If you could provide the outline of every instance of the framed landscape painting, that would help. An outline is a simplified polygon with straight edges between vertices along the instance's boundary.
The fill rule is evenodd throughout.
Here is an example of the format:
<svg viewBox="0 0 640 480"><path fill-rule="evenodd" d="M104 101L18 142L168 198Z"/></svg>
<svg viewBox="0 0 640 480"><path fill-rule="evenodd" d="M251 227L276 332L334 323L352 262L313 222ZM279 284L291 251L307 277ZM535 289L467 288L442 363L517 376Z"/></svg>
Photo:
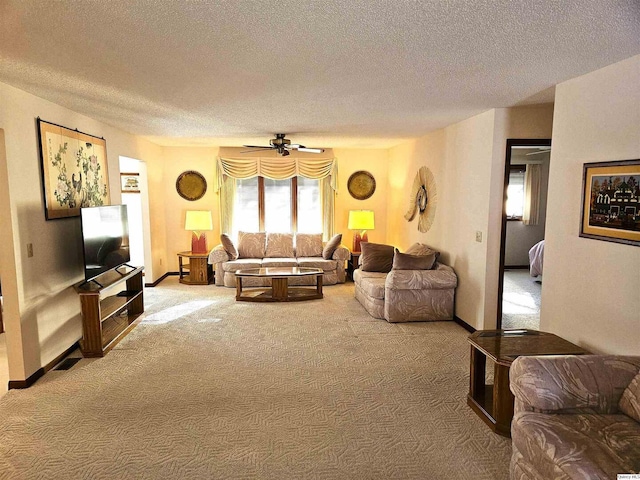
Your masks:
<svg viewBox="0 0 640 480"><path fill-rule="evenodd" d="M106 143L104 139L44 121L38 118L38 128L44 199L45 205L45 216L47 220L79 216L80 207L110 205L106 150Z"/></svg>
<svg viewBox="0 0 640 480"><path fill-rule="evenodd" d="M583 237L640 246L640 159L631 160L591 163L584 163L582 209L580 236Z"/></svg>

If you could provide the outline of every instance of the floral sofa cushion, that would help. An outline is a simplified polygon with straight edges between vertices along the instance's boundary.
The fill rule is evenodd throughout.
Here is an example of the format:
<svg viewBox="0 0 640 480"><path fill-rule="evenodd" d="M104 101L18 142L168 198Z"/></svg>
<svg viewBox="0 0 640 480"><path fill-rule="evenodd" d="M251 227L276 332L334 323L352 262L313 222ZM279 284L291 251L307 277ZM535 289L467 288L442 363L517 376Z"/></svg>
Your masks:
<svg viewBox="0 0 640 480"><path fill-rule="evenodd" d="M266 237L266 248L265 257L273 258L277 257L282 258L294 258L293 238L293 234L287 233L268 233Z"/></svg>
<svg viewBox="0 0 640 480"><path fill-rule="evenodd" d="M238 258L262 258L265 256L266 238L266 233L262 232L255 233L239 232L238 237Z"/></svg>
<svg viewBox="0 0 640 480"><path fill-rule="evenodd" d="M300 233L296 235L296 257L321 257L323 251L322 238L322 234L304 234Z"/></svg>

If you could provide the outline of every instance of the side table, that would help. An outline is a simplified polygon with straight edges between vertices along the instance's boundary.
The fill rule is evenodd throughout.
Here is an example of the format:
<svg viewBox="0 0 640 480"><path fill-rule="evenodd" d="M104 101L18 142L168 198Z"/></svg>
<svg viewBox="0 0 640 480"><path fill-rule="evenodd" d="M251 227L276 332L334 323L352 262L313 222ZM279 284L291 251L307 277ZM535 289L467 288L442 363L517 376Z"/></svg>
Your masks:
<svg viewBox="0 0 640 480"><path fill-rule="evenodd" d="M588 354L589 352L553 334L531 330L480 330L472 334L468 339L471 346L470 359L470 385L467 403L494 432L510 438L511 423L514 413L514 397L509 388L509 371L511 363L520 355L575 355ZM488 356L494 363L494 375L493 384L486 384L486 360Z"/></svg>
<svg viewBox="0 0 640 480"><path fill-rule="evenodd" d="M354 270L358 269L359 265L358 266L359 259L361 255L361 252L351 252L350 257L350 258L347 262L347 278L353 280L353 274Z"/></svg>
<svg viewBox="0 0 640 480"><path fill-rule="evenodd" d="M188 285L207 285L213 282L213 272L211 266L207 264L208 254L193 253L188 251L178 253L179 265L179 282ZM188 264L183 264L183 259L188 259Z"/></svg>

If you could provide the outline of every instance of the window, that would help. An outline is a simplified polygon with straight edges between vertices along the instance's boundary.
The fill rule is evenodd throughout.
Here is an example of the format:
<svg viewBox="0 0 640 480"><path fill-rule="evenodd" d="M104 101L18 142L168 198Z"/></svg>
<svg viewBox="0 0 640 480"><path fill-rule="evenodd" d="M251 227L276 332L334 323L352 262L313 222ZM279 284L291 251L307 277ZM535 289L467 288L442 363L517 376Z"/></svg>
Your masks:
<svg viewBox="0 0 640 480"><path fill-rule="evenodd" d="M507 190L507 220L522 220L524 209L524 182L526 167L525 165L512 165L510 168L508 189Z"/></svg>
<svg viewBox="0 0 640 480"><path fill-rule="evenodd" d="M303 177L297 177L297 209L298 213L297 220L297 232L302 233L317 233L322 232L322 211L320 189L320 181Z"/></svg>
<svg viewBox="0 0 640 480"><path fill-rule="evenodd" d="M280 180L265 179L263 179L264 191L264 230L268 232L281 233L291 232L292 227L292 183L290 179Z"/></svg>
<svg viewBox="0 0 640 480"><path fill-rule="evenodd" d="M236 187L233 218L233 234L236 238L239 231L261 231L287 233L285 232L316 233L322 232L322 206L320 180L301 177L283 180L274 180L262 177L256 177L249 179L236 179Z"/></svg>
<svg viewBox="0 0 640 480"><path fill-rule="evenodd" d="M258 231L259 225L259 214L258 177L248 179L236 179L236 187L234 207L233 226L233 235L235 239L239 231L246 231L251 232Z"/></svg>

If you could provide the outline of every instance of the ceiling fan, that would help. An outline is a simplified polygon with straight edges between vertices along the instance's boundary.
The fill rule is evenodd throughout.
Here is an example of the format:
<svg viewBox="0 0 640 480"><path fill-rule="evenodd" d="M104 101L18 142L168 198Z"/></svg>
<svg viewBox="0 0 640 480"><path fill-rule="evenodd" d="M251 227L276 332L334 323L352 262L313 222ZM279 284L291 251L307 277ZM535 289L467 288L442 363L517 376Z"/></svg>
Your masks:
<svg viewBox="0 0 640 480"><path fill-rule="evenodd" d="M244 147L253 149L251 150L243 151L240 153L246 153L264 150L276 150L279 156L285 156L289 155L291 150L295 150L303 152L316 153L322 153L325 149L315 148L308 148L303 145L297 144L292 144L289 139L285 138L285 133L278 133L274 135L276 138L270 140L270 146L243 145Z"/></svg>

